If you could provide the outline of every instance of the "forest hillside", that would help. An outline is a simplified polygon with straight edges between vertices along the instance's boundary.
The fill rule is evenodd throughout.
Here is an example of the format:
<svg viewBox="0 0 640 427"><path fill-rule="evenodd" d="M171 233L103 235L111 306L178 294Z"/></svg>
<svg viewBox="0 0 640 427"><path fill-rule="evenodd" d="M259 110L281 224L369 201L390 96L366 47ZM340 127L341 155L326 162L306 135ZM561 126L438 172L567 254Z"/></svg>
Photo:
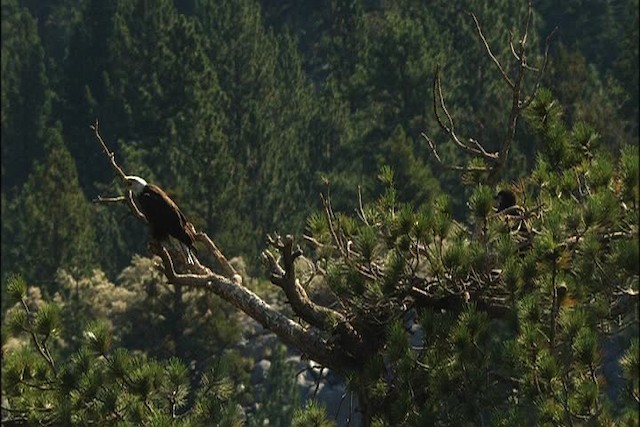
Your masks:
<svg viewBox="0 0 640 427"><path fill-rule="evenodd" d="M638 275L639 1L534 1L212 0L2 0L1 152L2 420L10 425L84 425L88 422L155 425L246 425L346 425L346 420L294 394L269 402L275 391L295 389L296 376L289 357L312 361L335 376L351 401L350 414L363 425L632 425L638 423ZM122 170L163 187L201 234L197 246L202 269L181 277L125 203L105 203L103 199L124 196L127 190L97 140L101 137ZM264 351L270 367L258 386L250 377L262 356L243 352L258 330L279 337Z"/></svg>

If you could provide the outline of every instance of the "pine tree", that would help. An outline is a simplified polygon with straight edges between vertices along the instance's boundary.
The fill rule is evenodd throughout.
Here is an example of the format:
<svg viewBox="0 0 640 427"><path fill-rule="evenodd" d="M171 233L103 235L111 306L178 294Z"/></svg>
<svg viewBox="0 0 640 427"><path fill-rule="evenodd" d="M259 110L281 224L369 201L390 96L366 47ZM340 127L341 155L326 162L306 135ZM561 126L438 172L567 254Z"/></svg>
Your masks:
<svg viewBox="0 0 640 427"><path fill-rule="evenodd" d="M607 396L613 391L602 384L612 380L603 369L604 363L618 363L624 353L603 353L610 334L622 340L625 351L631 343L622 337L637 336L637 319L632 312L638 281L638 158L628 147L614 157L598 146L598 137L592 128L580 122L569 128L563 121L561 110L548 91L541 91L527 118L539 137L538 163L531 175L513 187L524 210L515 218L493 213L493 191L484 184L474 188L468 201L470 224L480 224L473 233L451 220L450 202L437 198L429 210L417 211L398 201L392 173L386 168L380 175L388 190L352 217L342 214L313 216L310 223L327 286L339 300L371 349L359 355L364 365L350 376L349 386L358 393L365 416L385 425L466 424L496 423L500 425L542 424L561 425L582 422L603 423L629 415L618 406L612 410ZM618 327L618 315L623 317L627 330ZM411 309L403 305L414 297L416 305Z"/></svg>
<svg viewBox="0 0 640 427"><path fill-rule="evenodd" d="M52 292L56 289L52 284L57 268L65 268L83 272L89 271L95 260L96 248L91 209L79 186L75 163L64 143L59 128L52 128L47 130L45 137L46 145L46 158L35 165L34 169L18 195L10 203L7 214L8 220L4 227L12 244L8 251L6 265L9 271L20 272L29 280L41 284L48 284L47 290Z"/></svg>
<svg viewBox="0 0 640 427"><path fill-rule="evenodd" d="M313 88L302 72L301 61L295 47L295 40L287 36L279 38L264 27L258 3L252 0L237 2L225 1L221 2L203 1L197 3L196 14L208 39L208 56L215 67L224 96L225 119L223 130L229 148L228 152L232 159L232 175L226 175L233 190L235 212L225 214L228 218L227 229L233 229L234 239L221 236L224 246L232 253L242 251L251 258L255 257L265 232L296 224L301 225L308 209L304 201L312 187L312 181L308 176L313 173L309 149L315 142L312 135L312 124L317 107L311 96ZM238 246L243 241L244 247Z"/></svg>
<svg viewBox="0 0 640 427"><path fill-rule="evenodd" d="M245 362L232 351L218 356L219 348L235 341L241 325L221 298L234 304L293 346L347 380L349 394L357 398L365 425L584 425L638 424L638 158L633 135L637 135L637 0L600 4L571 2L564 9L543 0L527 32L528 46L543 46L550 29L560 23L558 49L551 49L542 89L532 101L521 95L538 83L527 77L515 92L480 45L470 10L482 21L486 42L509 77L542 69L535 52L527 52L527 65L506 62L519 52L527 2L381 2L338 0L324 6L262 0L176 2L65 0L45 5L8 0L2 4L2 274L15 270L42 287L27 287L15 276L1 292L15 303L3 319L3 376L3 421L53 424L166 424L205 425L214 419L232 426L242 422L236 403L248 404L240 383ZM141 257L116 280L133 253L145 251L148 229L111 205L90 208L83 195L107 190L112 174L86 128L97 116L126 170L166 187L199 230L212 234L226 253L243 254L251 267L267 230L305 233L300 251L293 236L271 236L264 257L273 286L291 303L282 310L268 304L232 273L176 276L162 263L171 285ZM472 158L442 144L449 124L468 148L494 150L505 141L505 122L519 119L506 161L492 177L481 169L492 166L496 157ZM293 425L332 425L321 407L313 405L294 413ZM217 273L225 258L200 246L199 257ZM498 213L494 194L512 192L518 204ZM451 122L433 93L442 87ZM439 130L432 138L442 158L419 137ZM201 374L205 360L213 360L214 373ZM432 119L434 100L445 126ZM99 261L112 280L92 268ZM280 387L285 381L278 369L273 378ZM64 124L46 129L53 116ZM142 340L137 323L149 328ZM178 354L186 360L159 360Z"/></svg>
<svg viewBox="0 0 640 427"><path fill-rule="evenodd" d="M195 384L191 382L189 366L176 358L160 361L113 346L113 332L105 321L96 321L84 326L81 348L65 359L57 356L57 348L60 344L59 336L63 335L60 307L50 302L35 306L28 296L27 282L19 276L13 276L8 282L8 293L14 305L3 320L2 422L50 425L119 425L142 424L194 426L206 424L214 420L221 425L242 426L243 415L235 403L235 385L225 369L224 362L218 363L218 369L204 372Z"/></svg>
<svg viewBox="0 0 640 427"><path fill-rule="evenodd" d="M45 66L44 52L37 30L36 22L27 9L22 7L14 0L2 2L2 82L1 86L2 114L2 189L10 198L14 195L30 173L34 161L41 160L45 125L49 117L51 97Z"/></svg>
<svg viewBox="0 0 640 427"><path fill-rule="evenodd" d="M287 363L287 348L279 343L273 351L271 357L271 364L265 378L259 385L257 402L259 406L256 412L251 415L248 426L275 425L283 427L291 426L294 413L298 410L299 405L296 378L297 378L292 365Z"/></svg>
<svg viewBox="0 0 640 427"><path fill-rule="evenodd" d="M111 111L106 102L105 86L109 78L110 48L109 40L113 31L115 2L106 3L92 0L81 3L81 14L72 28L69 40L68 53L60 67L63 74L60 78L59 101L57 108L57 116L63 125L65 141L74 158L87 159L83 162L78 162L80 184L84 191L95 192L94 183L106 180L109 175L107 169L94 167L93 161L97 158L95 148L91 143L91 136L86 127L98 118L100 122L119 123L116 116L112 119ZM109 127L107 136L116 135L117 128Z"/></svg>

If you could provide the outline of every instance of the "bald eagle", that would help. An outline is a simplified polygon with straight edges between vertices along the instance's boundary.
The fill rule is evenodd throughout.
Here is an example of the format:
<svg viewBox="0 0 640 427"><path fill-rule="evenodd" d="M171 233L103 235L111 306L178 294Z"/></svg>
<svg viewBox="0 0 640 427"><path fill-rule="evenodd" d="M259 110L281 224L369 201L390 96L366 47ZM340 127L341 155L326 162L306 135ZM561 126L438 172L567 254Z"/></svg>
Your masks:
<svg viewBox="0 0 640 427"><path fill-rule="evenodd" d="M152 237L159 241L167 240L170 235L178 240L186 254L188 264L193 264L194 238L194 234L188 220L176 204L161 188L156 185L148 183L143 179L137 176L126 176L125 178L128 186L134 195L134 201L137 207L147 220L151 230Z"/></svg>
<svg viewBox="0 0 640 427"><path fill-rule="evenodd" d="M498 202L497 212L501 212L507 209L512 208L516 208L515 210L519 209L517 205L516 197L512 190L504 189L499 191L495 197ZM510 213L514 214L517 212L512 212Z"/></svg>

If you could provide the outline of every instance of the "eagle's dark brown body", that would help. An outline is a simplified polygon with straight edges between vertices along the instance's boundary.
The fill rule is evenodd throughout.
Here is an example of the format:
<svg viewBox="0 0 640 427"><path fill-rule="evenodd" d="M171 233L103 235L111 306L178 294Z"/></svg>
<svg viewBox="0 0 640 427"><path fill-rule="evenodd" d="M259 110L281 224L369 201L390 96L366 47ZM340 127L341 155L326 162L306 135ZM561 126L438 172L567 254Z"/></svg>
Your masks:
<svg viewBox="0 0 640 427"><path fill-rule="evenodd" d="M184 245L188 262L192 264L192 253L194 253L194 233L191 225L176 203L157 185L147 183L144 179L136 176L127 176L126 180L133 193L135 202L139 210L145 217L150 227L152 236L156 240L161 241L166 240L170 236L174 237Z"/></svg>
<svg viewBox="0 0 640 427"><path fill-rule="evenodd" d="M152 235L155 239L164 240L172 236L186 245L191 249L194 245L194 238L191 232L187 227L188 221L177 205L173 201L162 189L153 184L147 184L136 200L140 210L145 216L150 226Z"/></svg>
<svg viewBox="0 0 640 427"><path fill-rule="evenodd" d="M514 193L510 190L500 190L496 196L498 203L497 212L501 212L509 208L516 206L516 197Z"/></svg>

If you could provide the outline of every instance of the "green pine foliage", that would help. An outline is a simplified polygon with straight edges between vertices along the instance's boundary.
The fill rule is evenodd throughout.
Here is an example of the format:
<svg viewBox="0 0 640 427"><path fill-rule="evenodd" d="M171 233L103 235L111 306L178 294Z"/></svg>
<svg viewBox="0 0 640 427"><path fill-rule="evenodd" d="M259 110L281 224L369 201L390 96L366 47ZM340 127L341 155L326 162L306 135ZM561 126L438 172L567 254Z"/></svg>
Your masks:
<svg viewBox="0 0 640 427"><path fill-rule="evenodd" d="M17 1L10 0L2 2L2 31L1 108L2 126L1 130L2 146L1 172L3 193L15 194L27 178L35 160L41 160L44 152L44 131L50 117L51 93L45 65L46 61L36 21L26 8Z"/></svg>
<svg viewBox="0 0 640 427"><path fill-rule="evenodd" d="M248 421L248 427L267 425L275 425L284 427L295 425L295 415L299 412L300 406L297 385L297 377L292 364L287 363L287 348L283 345L278 345L273 351L270 359L271 364L264 380L257 391L258 409L253 413Z"/></svg>
<svg viewBox="0 0 640 427"><path fill-rule="evenodd" d="M56 290L53 280L57 269L66 268L83 273L90 271L96 255L95 232L91 217L91 208L79 185L75 163L64 143L59 128L51 128L46 131L46 158L36 164L33 171L17 196L11 200L8 207L7 220L1 224L7 236L13 243L7 250L4 267L24 275L27 280L43 284L51 297Z"/></svg>
<svg viewBox="0 0 640 427"><path fill-rule="evenodd" d="M239 426L243 424L243 415L237 408L237 388L221 360L216 368L201 374L195 383L188 366L176 357L159 361L138 352L132 352L122 347L113 348L113 331L107 322L100 320L87 324L84 330L81 347L66 358L56 358L56 348L60 343L53 339L61 334L60 310L55 303L46 303L35 307L26 295L24 278L13 276L9 281L10 294L20 301L7 312L2 337L8 341L3 347L2 385L3 389L3 420L8 414L17 422L46 425L127 425L136 424L196 426L206 424L211 420L217 420L218 425Z"/></svg>
<svg viewBox="0 0 640 427"><path fill-rule="evenodd" d="M241 254L254 275L266 232L305 233L323 245L307 252L323 275L313 278L316 291L346 310L346 317L366 340L369 352L359 371L347 373L349 391L358 396L366 423L373 425L633 425L638 423L638 231L640 196L638 149L638 0L614 2L535 2L528 61L539 68L546 35L557 25L540 91L521 121L498 187L488 186L486 173L450 171L438 163L419 134L430 134L444 163L480 168L487 162L466 156L446 140L433 116L433 74L438 67L446 102L462 141L474 138L492 151L502 144L512 96L483 48L468 12L476 14L490 48L503 65L513 57L508 41L519 42L528 2L494 1L375 2L358 0L322 2L202 0L194 1L2 0L2 266L3 420L46 425L211 425L243 425L242 409L252 400L240 386L247 378L247 362L232 349L244 326L233 308L205 291L170 286L145 256L149 232L122 208L87 203L92 198L122 193L88 126L99 118L101 133L125 169L165 188L199 230L207 232L229 257ZM334 425L321 406L310 404L278 414L275 404L265 404L261 416L293 425ZM523 213L510 216L495 213L495 191L513 189ZM269 380L275 390L284 390L291 379L283 360L276 358ZM328 221L317 193L322 192L334 210ZM528 92L537 83L532 69L522 85ZM344 248L333 246L334 232L344 238Z"/></svg>
<svg viewBox="0 0 640 427"><path fill-rule="evenodd" d="M448 217L444 199L433 203L434 209L424 217L394 200L393 173L384 167L379 177L388 188L374 204L375 214L366 205L354 219L337 216L332 225L339 235L356 243L353 250L354 265L335 255L329 262L327 284L359 326L379 350L361 372L349 381L371 407L379 422L391 425L421 425L427 420L438 425L456 425L494 423L501 425L524 424L565 425L578 422L608 423L612 419L625 419L629 414L611 406L605 381L615 381L603 372L607 334L623 334L608 311L622 298L634 296L638 286L637 182L626 179L636 174L638 158L625 147L616 159L597 146L598 134L581 122L568 129L548 91L541 91L528 116L540 144L538 163L531 176L516 188L526 212L517 228L505 216L494 213L492 190L485 186L477 186L469 199L469 216L473 222L481 221L482 229L472 233ZM409 346L402 318L402 302L416 284L428 277L440 291L444 305L448 293L476 293L475 286L491 287L493 294L514 310L505 318L471 303L457 316L428 307L417 314L424 333L423 346ZM309 226L323 245L329 245L333 237L324 232L319 216L313 216ZM633 334L637 334L637 318L624 308L622 314ZM632 356L628 353L619 361L629 379ZM384 269L383 283L374 278L376 269Z"/></svg>
<svg viewBox="0 0 640 427"><path fill-rule="evenodd" d="M291 425L294 427L334 427L336 423L328 419L324 407L312 401L311 401L308 406L303 409L299 409L295 411Z"/></svg>

